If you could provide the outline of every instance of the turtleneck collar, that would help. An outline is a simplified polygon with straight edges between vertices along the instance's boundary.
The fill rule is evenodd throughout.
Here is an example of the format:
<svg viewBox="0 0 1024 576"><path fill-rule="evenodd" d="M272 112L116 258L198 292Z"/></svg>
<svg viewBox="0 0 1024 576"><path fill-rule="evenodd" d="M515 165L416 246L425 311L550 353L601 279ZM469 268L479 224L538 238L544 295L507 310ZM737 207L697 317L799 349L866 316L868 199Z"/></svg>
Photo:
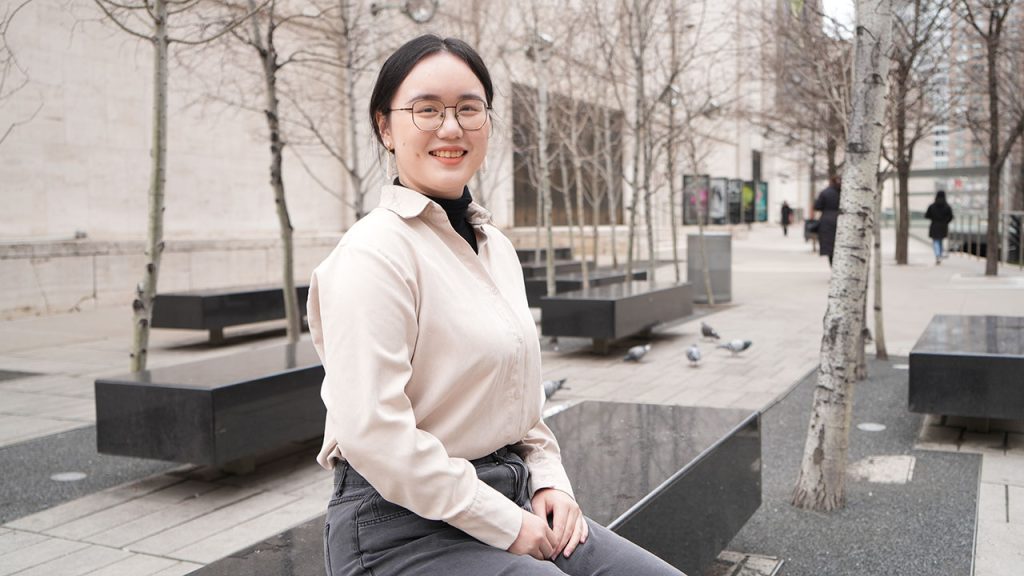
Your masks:
<svg viewBox="0 0 1024 576"><path fill-rule="evenodd" d="M445 211L451 225L455 231L467 241L474 251L479 252L475 232L468 218L468 209L473 200L467 185L461 197L454 199L436 197L423 194L428 198L442 207ZM404 186L396 176L393 183L397 186Z"/></svg>

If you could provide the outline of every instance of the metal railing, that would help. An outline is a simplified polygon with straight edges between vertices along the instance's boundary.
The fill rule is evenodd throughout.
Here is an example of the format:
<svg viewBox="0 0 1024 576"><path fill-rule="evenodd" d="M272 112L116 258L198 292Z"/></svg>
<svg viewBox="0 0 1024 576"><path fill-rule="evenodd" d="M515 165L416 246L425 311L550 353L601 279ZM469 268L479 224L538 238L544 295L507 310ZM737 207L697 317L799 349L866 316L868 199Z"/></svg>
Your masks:
<svg viewBox="0 0 1024 576"><path fill-rule="evenodd" d="M987 254L987 236L988 216L986 211L958 211L955 220L951 223L947 241L949 252L957 252L970 256L984 258ZM1000 212L998 231L1000 261L1024 268L1024 251L1021 246L1022 224L1024 220L1024 211L1005 210Z"/></svg>

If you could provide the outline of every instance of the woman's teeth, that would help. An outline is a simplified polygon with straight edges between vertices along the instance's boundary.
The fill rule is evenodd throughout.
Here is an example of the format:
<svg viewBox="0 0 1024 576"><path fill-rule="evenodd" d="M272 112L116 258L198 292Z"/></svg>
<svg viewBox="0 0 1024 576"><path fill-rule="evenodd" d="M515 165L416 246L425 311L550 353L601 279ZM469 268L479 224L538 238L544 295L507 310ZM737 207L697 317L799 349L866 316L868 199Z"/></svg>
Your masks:
<svg viewBox="0 0 1024 576"><path fill-rule="evenodd" d="M464 155L466 151L451 151L443 150L441 151L437 151L431 152L432 155L443 158L458 158Z"/></svg>

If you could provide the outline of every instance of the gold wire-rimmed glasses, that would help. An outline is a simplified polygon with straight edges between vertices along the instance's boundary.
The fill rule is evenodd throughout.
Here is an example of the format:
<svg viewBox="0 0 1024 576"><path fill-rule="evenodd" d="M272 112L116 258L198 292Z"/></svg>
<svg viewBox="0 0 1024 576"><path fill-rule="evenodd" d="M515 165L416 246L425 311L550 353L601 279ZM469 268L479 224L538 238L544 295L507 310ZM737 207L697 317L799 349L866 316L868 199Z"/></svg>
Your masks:
<svg viewBox="0 0 1024 576"><path fill-rule="evenodd" d="M464 131L475 131L481 129L485 124L488 118L490 107L486 105L484 101L473 98L459 100L455 106L445 106L442 101L428 99L415 101L410 107L389 109L389 112L402 111L410 111L414 125L420 130L430 132L437 131L443 124L446 117L446 111L450 108L455 110L455 119Z"/></svg>

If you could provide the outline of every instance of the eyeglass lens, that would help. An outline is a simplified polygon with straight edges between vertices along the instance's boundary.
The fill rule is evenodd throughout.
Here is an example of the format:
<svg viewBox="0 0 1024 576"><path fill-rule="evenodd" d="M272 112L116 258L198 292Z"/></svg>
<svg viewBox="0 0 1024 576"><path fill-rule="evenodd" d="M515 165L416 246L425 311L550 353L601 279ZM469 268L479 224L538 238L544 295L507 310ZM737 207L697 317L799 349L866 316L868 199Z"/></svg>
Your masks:
<svg viewBox="0 0 1024 576"><path fill-rule="evenodd" d="M434 131L439 129L443 123L447 108L454 108L457 122L465 130L473 131L482 128L487 119L487 107L482 101L474 99L460 100L455 106L445 106L441 101L427 100L421 100L412 105L412 114L415 125L422 131Z"/></svg>

